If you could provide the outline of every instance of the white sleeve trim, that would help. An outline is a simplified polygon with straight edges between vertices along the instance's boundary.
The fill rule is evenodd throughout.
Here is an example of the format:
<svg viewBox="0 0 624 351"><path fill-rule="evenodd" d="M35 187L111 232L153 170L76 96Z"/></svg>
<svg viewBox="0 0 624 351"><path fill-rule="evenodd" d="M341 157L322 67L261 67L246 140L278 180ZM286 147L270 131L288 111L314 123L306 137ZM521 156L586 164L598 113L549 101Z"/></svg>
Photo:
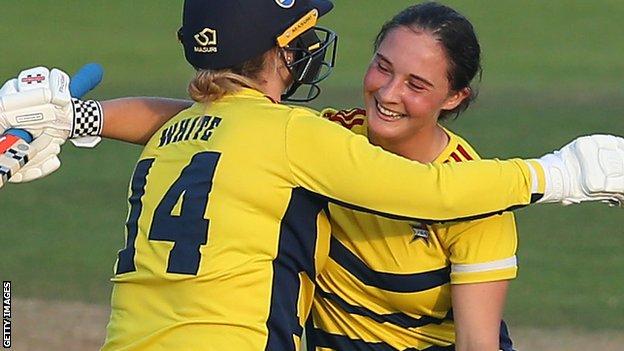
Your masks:
<svg viewBox="0 0 624 351"><path fill-rule="evenodd" d="M530 171L531 177L531 184L532 182L531 189L531 193L534 194L538 193L538 182L537 171L530 162L526 162L527 165ZM545 168L541 163L539 160L535 160L542 165L542 168Z"/></svg>
<svg viewBox="0 0 624 351"><path fill-rule="evenodd" d="M491 271L517 267L517 259L515 255L510 258L482 263L474 264L453 264L451 267L451 273L471 273Z"/></svg>

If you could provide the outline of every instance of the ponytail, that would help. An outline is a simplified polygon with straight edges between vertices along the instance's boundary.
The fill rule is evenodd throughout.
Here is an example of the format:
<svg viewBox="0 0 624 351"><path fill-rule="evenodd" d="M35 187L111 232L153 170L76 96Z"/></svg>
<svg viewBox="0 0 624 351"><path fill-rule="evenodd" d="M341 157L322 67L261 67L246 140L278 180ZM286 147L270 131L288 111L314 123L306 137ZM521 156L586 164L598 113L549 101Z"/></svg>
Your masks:
<svg viewBox="0 0 624 351"><path fill-rule="evenodd" d="M249 60L245 62L238 67L215 70L209 70L199 69L194 77L189 84L188 89L189 95L194 101L202 103L208 103L219 99L225 95L234 93L244 88L249 88L261 91L259 82L257 82L264 68L268 51L258 57Z"/></svg>

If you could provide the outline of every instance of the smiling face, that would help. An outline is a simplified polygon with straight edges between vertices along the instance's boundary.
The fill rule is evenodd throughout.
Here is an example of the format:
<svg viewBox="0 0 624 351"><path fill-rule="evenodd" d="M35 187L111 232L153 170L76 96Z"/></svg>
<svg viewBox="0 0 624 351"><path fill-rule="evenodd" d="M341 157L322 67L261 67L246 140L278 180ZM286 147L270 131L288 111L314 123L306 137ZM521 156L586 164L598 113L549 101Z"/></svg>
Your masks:
<svg viewBox="0 0 624 351"><path fill-rule="evenodd" d="M441 110L451 110L461 103L469 94L469 90L451 91L448 76L449 63L443 48L432 34L402 26L391 30L380 44L371 62L364 79L364 95L368 118L369 138L377 145L395 145L409 142L421 136L426 136L440 130L437 123Z"/></svg>

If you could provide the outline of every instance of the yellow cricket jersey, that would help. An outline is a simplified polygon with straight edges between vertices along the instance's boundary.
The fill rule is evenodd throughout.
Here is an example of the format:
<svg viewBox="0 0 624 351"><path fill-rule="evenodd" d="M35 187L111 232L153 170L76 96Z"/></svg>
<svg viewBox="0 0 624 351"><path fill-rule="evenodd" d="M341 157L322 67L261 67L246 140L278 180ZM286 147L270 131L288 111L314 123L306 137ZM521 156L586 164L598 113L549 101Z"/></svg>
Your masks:
<svg viewBox="0 0 624 351"><path fill-rule="evenodd" d="M450 285L512 279L516 277L517 268L516 261L517 236L513 213L507 213L473 221L431 225L415 222L398 221L329 204L332 232L329 260L318 276L313 308L313 332L308 334L308 343L316 346L316 350L454 350L455 332L452 320ZM439 163L452 163L481 159L466 141L447 130L451 141L434 162ZM342 111L324 110L323 116L346 127L359 134L366 134L366 111L356 109ZM501 347L505 349L510 343L504 325L501 329Z"/></svg>
<svg viewBox="0 0 624 351"><path fill-rule="evenodd" d="M104 350L296 350L312 302L315 276L325 263L329 249L330 229L326 211L329 200L361 209L429 222L468 217L525 205L531 201L532 179L527 165L523 160L441 165L422 165L388 153L370 145L365 137L355 134L304 109L277 104L255 90L245 89L208 105L196 104L168 121L151 139L140 156L129 187L129 212L126 227L126 247L119 252L113 280L112 309ZM537 187L543 189L543 179Z"/></svg>

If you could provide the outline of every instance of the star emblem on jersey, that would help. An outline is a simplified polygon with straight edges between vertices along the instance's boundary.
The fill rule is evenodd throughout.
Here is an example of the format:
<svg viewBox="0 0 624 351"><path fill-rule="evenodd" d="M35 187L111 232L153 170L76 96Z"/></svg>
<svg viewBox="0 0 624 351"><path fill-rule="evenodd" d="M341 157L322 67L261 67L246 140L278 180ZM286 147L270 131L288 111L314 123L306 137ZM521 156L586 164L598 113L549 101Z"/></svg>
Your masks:
<svg viewBox="0 0 624 351"><path fill-rule="evenodd" d="M25 77L21 79L22 84L23 83L30 84L36 83L38 84L43 82L46 78L40 74L36 74L38 75L28 75Z"/></svg>
<svg viewBox="0 0 624 351"><path fill-rule="evenodd" d="M410 243L412 243L418 240L423 240L428 246L429 242L430 233L426 225L425 225L421 223L411 223L410 226L412 230L413 235L411 240Z"/></svg>

